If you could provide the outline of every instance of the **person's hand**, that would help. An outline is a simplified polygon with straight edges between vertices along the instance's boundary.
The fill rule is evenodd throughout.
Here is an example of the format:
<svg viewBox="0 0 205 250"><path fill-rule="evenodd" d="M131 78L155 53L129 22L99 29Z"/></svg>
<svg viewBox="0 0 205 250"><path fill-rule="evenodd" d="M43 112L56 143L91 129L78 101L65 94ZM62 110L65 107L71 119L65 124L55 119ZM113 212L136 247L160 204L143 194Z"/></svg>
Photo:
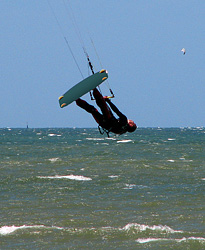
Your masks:
<svg viewBox="0 0 205 250"><path fill-rule="evenodd" d="M104 96L105 101L109 103L110 102L111 102L110 98L108 96Z"/></svg>

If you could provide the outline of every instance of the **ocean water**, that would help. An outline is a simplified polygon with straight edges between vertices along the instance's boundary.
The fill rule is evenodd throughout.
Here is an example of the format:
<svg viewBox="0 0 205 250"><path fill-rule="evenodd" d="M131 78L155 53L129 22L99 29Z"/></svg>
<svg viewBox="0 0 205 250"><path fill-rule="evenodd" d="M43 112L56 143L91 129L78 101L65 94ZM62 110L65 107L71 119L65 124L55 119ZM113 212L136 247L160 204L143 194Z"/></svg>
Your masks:
<svg viewBox="0 0 205 250"><path fill-rule="evenodd" d="M205 249L205 228L204 221L205 207L204 190L205 176L205 128L174 128L170 129L156 128L140 128L134 133L108 138L104 135L100 135L97 129L0 129L0 250L33 249L98 249L102 250L117 249L149 249L153 250L166 249L195 249Z"/></svg>

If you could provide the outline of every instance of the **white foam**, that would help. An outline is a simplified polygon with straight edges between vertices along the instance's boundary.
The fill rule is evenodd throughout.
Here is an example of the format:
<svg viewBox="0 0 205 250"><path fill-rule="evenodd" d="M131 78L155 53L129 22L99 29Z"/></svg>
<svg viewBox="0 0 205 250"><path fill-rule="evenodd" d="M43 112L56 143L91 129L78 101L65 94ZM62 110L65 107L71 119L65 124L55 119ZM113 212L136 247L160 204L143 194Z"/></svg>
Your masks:
<svg viewBox="0 0 205 250"><path fill-rule="evenodd" d="M205 238L199 237L187 237L189 238L184 237L181 239L176 239L177 242L187 241L192 240L201 241L205 241Z"/></svg>
<svg viewBox="0 0 205 250"><path fill-rule="evenodd" d="M161 238L140 238L136 240L136 242L141 243L145 243L157 241L169 240L171 239Z"/></svg>
<svg viewBox="0 0 205 250"><path fill-rule="evenodd" d="M46 226L42 225L38 225L30 226L25 225L21 226L17 226L11 225L13 226L4 226L0 228L0 234L3 235L7 235L12 233L16 231L17 230L21 229L36 228L42 228Z"/></svg>
<svg viewBox="0 0 205 250"><path fill-rule="evenodd" d="M132 142L132 140L128 139L126 140L120 140L116 142L118 143L125 143Z"/></svg>
<svg viewBox="0 0 205 250"><path fill-rule="evenodd" d="M61 159L57 157L58 158L50 158L49 161L54 162L58 161L59 160Z"/></svg>
<svg viewBox="0 0 205 250"><path fill-rule="evenodd" d="M166 161L171 162L172 162L172 163L176 161L171 159Z"/></svg>
<svg viewBox="0 0 205 250"><path fill-rule="evenodd" d="M134 184L125 184L126 187L122 189L132 189L137 186Z"/></svg>
<svg viewBox="0 0 205 250"><path fill-rule="evenodd" d="M187 160L183 157L179 158L179 159L184 161L185 162L193 162L193 160Z"/></svg>
<svg viewBox="0 0 205 250"><path fill-rule="evenodd" d="M73 175L69 175L63 176L56 175L54 176L38 176L38 178L47 179L68 179L73 180L84 181L88 181L92 180L91 178L82 176Z"/></svg>
<svg viewBox="0 0 205 250"><path fill-rule="evenodd" d="M101 141L105 139L103 138L86 138L86 140L88 140L99 141L100 140Z"/></svg>
<svg viewBox="0 0 205 250"><path fill-rule="evenodd" d="M111 178L117 178L119 176L115 175L112 175L107 177Z"/></svg>
<svg viewBox="0 0 205 250"><path fill-rule="evenodd" d="M172 138L168 138L168 141L173 141L177 139Z"/></svg>
<svg viewBox="0 0 205 250"><path fill-rule="evenodd" d="M50 137L55 136L56 136L56 134L48 134L48 136L52 136Z"/></svg>
<svg viewBox="0 0 205 250"><path fill-rule="evenodd" d="M185 241L193 240L198 241L203 241L204 243L205 239L205 238L199 237L187 237L189 238L183 237L182 239L178 239L166 238L140 238L136 240L136 242L144 244L142 243L145 243L157 241L175 241L179 243Z"/></svg>
<svg viewBox="0 0 205 250"><path fill-rule="evenodd" d="M164 225L166 226L160 225L155 225L151 226L142 224L132 223L130 223L126 225L123 229L125 230L136 229L141 232L144 231L149 230L158 231L162 231L162 232L164 231L168 233L183 233L183 231L178 230L174 230L168 226Z"/></svg>
<svg viewBox="0 0 205 250"><path fill-rule="evenodd" d="M58 134L49 133L51 134L49 134L47 135L51 137L56 136L62 136Z"/></svg>

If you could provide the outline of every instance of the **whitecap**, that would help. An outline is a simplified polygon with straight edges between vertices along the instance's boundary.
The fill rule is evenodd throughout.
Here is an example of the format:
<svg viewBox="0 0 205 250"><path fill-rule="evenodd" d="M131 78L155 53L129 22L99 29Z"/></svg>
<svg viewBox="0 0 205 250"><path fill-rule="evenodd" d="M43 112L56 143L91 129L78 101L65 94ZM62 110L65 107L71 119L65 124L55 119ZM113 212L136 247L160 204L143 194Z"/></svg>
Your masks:
<svg viewBox="0 0 205 250"><path fill-rule="evenodd" d="M179 159L184 161L185 162L193 162L193 160L187 160L183 157L179 158Z"/></svg>
<svg viewBox="0 0 205 250"><path fill-rule="evenodd" d="M21 229L36 228L42 228L46 226L42 225L38 225L30 226L25 225L21 226L17 226L11 225L13 226L4 226L0 228L0 234L3 235L7 235L12 233L16 231L17 230Z"/></svg>
<svg viewBox="0 0 205 250"><path fill-rule="evenodd" d="M187 237L189 238L184 237L181 239L176 239L177 242L187 241L192 240L201 241L205 241L205 238L199 237Z"/></svg>
<svg viewBox="0 0 205 250"><path fill-rule="evenodd" d="M169 159L171 160L166 160L169 162L175 162L175 160Z"/></svg>
<svg viewBox="0 0 205 250"><path fill-rule="evenodd" d="M69 175L63 176L56 175L54 176L38 176L38 178L47 179L68 179L73 180L84 181L88 181L92 180L91 178L82 176L73 175Z"/></svg>
<svg viewBox="0 0 205 250"><path fill-rule="evenodd" d="M136 242L141 243L145 243L157 241L175 241L179 243L185 241L193 240L198 241L205 241L205 238L199 237L187 237L189 238L184 237L181 239L177 239L161 238L140 238L136 240Z"/></svg>
<svg viewBox="0 0 205 250"><path fill-rule="evenodd" d="M109 140L116 140L116 138L112 137L107 137L104 139Z"/></svg>
<svg viewBox="0 0 205 250"><path fill-rule="evenodd" d="M111 178L117 178L119 176L115 175L112 175L107 177Z"/></svg>
<svg viewBox="0 0 205 250"><path fill-rule="evenodd" d="M53 137L51 136L56 136L56 134L50 133L52 134L48 134L48 136Z"/></svg>
<svg viewBox="0 0 205 250"><path fill-rule="evenodd" d="M125 184L126 187L122 189L132 189L137 186L134 184Z"/></svg>
<svg viewBox="0 0 205 250"><path fill-rule="evenodd" d="M48 135L48 136L53 137L54 136L58 136L58 137L62 135L51 133L49 134Z"/></svg>
<svg viewBox="0 0 205 250"><path fill-rule="evenodd" d="M132 140L128 139L126 140L120 140L116 142L118 143L125 143L132 142Z"/></svg>
<svg viewBox="0 0 205 250"><path fill-rule="evenodd" d="M172 138L168 138L168 141L173 141L177 139Z"/></svg>
<svg viewBox="0 0 205 250"><path fill-rule="evenodd" d="M164 241L169 240L171 239L161 238L140 238L136 240L136 242L141 243L145 243L157 241Z"/></svg>
<svg viewBox="0 0 205 250"><path fill-rule="evenodd" d="M50 158L49 161L54 162L58 161L59 160L61 159L57 157L58 158Z"/></svg>
<svg viewBox="0 0 205 250"><path fill-rule="evenodd" d="M125 230L135 229L141 232L144 231L148 230L157 231L164 231L168 233L183 233L183 231L178 230L174 230L168 226L164 225L166 226L160 225L155 225L151 226L142 224L132 223L127 224L125 227L122 228Z"/></svg>
<svg viewBox="0 0 205 250"><path fill-rule="evenodd" d="M145 243L157 241L175 241L179 243L185 241L193 240L198 241L205 241L205 238L199 237L187 237L189 238L184 237L181 239L173 239L169 238L171 239L167 238L140 238L136 240L136 242L141 243Z"/></svg>
<svg viewBox="0 0 205 250"><path fill-rule="evenodd" d="M101 141L105 139L103 138L86 138L86 140L91 140L96 141L100 140Z"/></svg>

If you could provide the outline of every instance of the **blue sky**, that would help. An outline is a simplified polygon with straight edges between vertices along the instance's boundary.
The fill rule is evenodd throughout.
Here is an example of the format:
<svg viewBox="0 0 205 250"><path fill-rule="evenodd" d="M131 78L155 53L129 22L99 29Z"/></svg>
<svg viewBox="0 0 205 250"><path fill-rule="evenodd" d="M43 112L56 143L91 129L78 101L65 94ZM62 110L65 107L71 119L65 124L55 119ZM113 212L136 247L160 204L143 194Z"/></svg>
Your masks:
<svg viewBox="0 0 205 250"><path fill-rule="evenodd" d="M71 7L84 44L96 71L102 69L90 39L92 38L103 67L109 71L109 82L116 96L113 101L125 115L134 120L139 127L190 127L205 126L205 54L204 50L205 38L205 0L199 0L117 0L49 0L61 27L60 29L47 1L43 0L32 1L24 0L0 0L0 30L1 38L0 53L1 57L0 64L0 127L26 127L27 121L30 127L97 127L92 117L73 103L65 108L61 109L58 103L58 97L65 93L72 86L81 81L82 77L68 49L63 36L66 37L84 77L88 77L88 67L79 37L73 24L70 12ZM107 88L102 85L103 94L108 95ZM187 51L186 55L182 54L181 50L184 46ZM87 95L83 98L94 104Z"/></svg>

